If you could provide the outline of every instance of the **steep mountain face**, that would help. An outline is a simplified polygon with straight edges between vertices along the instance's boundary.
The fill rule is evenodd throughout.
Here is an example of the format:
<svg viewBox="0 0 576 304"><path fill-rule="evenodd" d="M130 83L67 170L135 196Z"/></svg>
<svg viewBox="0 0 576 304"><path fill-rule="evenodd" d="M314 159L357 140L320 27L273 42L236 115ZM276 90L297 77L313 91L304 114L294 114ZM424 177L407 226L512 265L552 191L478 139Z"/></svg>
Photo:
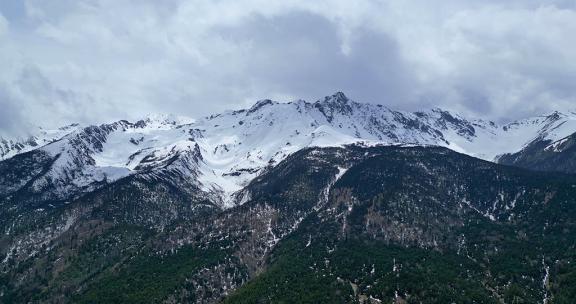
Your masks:
<svg viewBox="0 0 576 304"><path fill-rule="evenodd" d="M135 122L122 121L87 127L75 125L34 137L30 143L5 143L0 168L0 302L13 303L212 303L226 301L233 303L282 302L315 303L452 303L568 303L576 296L575 279L576 179L571 175L528 171L498 164L490 161L546 171L571 172L576 114L555 113L503 125L481 120L469 120L439 109L415 113L395 111L380 105L356 103L340 92L312 103L299 101L284 104L264 99L249 109L227 112L196 120L171 116L151 116Z"/></svg>
<svg viewBox="0 0 576 304"><path fill-rule="evenodd" d="M533 173L477 160L444 149L428 148L361 148L356 151L367 155L356 162L331 186L327 202L304 219L297 230L278 244L269 257L267 270L227 299L229 303L287 302L312 303L493 303L568 303L575 293L572 285L574 256L571 252L576 240L570 233L575 227L574 195L575 177Z"/></svg>
<svg viewBox="0 0 576 304"><path fill-rule="evenodd" d="M253 180L243 191L246 203L222 211L205 201L193 201L169 186L124 179L37 217L27 216L28 222L16 221L10 232L0 240L6 245L2 277L4 302L112 303L119 302L211 303L223 300L232 303L287 302L312 303L338 303L392 301L414 303L460 302L465 303L543 303L566 303L574 296L576 207L576 180L574 176L532 172L475 159L443 148L425 147L374 147L349 146L340 148L308 148L294 153ZM188 206L206 206L201 211ZM160 220L165 220L164 225L153 225Z"/></svg>

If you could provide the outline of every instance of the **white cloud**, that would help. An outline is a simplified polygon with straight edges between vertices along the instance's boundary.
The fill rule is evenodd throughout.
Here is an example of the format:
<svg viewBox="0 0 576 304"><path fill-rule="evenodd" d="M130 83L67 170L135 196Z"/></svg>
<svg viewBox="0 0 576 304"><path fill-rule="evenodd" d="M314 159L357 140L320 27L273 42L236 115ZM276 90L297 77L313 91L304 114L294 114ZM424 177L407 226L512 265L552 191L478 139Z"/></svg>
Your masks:
<svg viewBox="0 0 576 304"><path fill-rule="evenodd" d="M8 29L9 25L7 20L6 19L2 14L0 11L0 39L1 39L8 33Z"/></svg>
<svg viewBox="0 0 576 304"><path fill-rule="evenodd" d="M576 40L568 38L576 31L576 12L570 1L496 1L449 0L435 3L423 0L359 1L273 1L251 0L240 1L176 0L157 1L99 0L26 0L22 15L0 9L0 96L2 104L21 117L10 124L28 124L57 125L71 121L100 122L122 117L132 118L151 112L174 112L195 116L247 105L256 99L269 97L314 99L341 89L356 99L389 104L394 107L413 109L434 105L485 116L512 117L571 107L576 100L576 89L572 86L576 75ZM46 118L48 109L54 114Z"/></svg>

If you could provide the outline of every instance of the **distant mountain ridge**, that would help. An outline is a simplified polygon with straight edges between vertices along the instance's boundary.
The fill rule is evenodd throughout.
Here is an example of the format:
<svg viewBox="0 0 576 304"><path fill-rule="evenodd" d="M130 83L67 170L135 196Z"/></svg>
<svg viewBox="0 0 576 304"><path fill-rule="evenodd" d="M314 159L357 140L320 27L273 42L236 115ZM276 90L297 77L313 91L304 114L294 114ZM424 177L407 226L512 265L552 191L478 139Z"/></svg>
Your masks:
<svg viewBox="0 0 576 304"><path fill-rule="evenodd" d="M426 145L443 146L468 155L492 161L502 158L509 164L515 164L507 155L520 152L531 143L545 141L544 151L576 132L576 113L556 113L550 115L524 119L500 126L490 121L467 119L440 109L416 112L394 111L382 105L354 102L341 91L312 103L301 100L285 103L262 99L248 109L225 112L196 120L167 115L154 115L132 123L124 120L103 125L81 127L75 124L52 131L44 131L23 142L2 140L0 146L1 157L6 160L23 153L33 151L51 160L51 165L39 175L17 183L28 187L31 192L41 191L44 198L65 200L72 196L96 189L102 185L133 174L153 175L168 170L181 176L204 191L206 196L217 197L222 207L230 207L242 200L238 192L270 165L280 162L290 154L306 147L326 147L357 143L368 145ZM0 190L6 192L17 190L17 186L11 185Z"/></svg>

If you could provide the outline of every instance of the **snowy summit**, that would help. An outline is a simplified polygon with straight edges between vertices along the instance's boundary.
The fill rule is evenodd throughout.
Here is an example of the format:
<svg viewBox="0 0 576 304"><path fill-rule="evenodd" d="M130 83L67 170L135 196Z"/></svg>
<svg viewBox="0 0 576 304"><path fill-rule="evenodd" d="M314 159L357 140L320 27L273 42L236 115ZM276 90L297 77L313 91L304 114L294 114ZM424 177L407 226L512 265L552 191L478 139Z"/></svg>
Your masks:
<svg viewBox="0 0 576 304"><path fill-rule="evenodd" d="M53 186L49 192L54 198L61 199L87 191L130 175L139 174L153 178L171 172L166 176L177 176L202 190L206 195L216 199L225 208L241 203L243 194L238 192L267 168L279 162L292 153L307 147L340 146L355 143L367 145L437 145L493 162L501 154L517 152L535 140L549 140L552 148L576 130L576 113L556 113L549 115L529 118L501 125L488 121L470 120L441 109L417 112L396 111L381 105L355 102L342 93L338 92L314 102L298 101L283 103L263 99L248 109L229 111L196 120L169 115L152 115L134 122L122 121L94 126L70 125L54 131L41 130L37 135L23 141L1 139L0 144L0 157L5 160L25 152L36 151L56 158L47 171L33 181L35 188L44 190L48 184Z"/></svg>

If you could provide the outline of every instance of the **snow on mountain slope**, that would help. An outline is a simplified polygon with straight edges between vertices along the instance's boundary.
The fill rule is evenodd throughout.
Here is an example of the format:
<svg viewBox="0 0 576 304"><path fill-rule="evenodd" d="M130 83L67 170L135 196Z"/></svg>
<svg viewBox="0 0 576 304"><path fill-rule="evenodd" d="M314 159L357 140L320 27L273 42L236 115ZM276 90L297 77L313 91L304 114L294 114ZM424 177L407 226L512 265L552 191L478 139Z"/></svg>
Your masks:
<svg viewBox="0 0 576 304"><path fill-rule="evenodd" d="M83 128L69 129L35 147L51 155L55 159L48 171L33 182L34 189L51 192L54 197L62 199L71 194L85 192L130 175L138 174L151 177L163 176L163 171L179 175L218 200L223 208L234 204L235 194L269 166L278 163L290 154L309 146L334 146L354 143L436 145L444 146L463 153L493 161L498 155L517 151L536 138L551 138L558 140L576 131L576 113L550 115L522 120L501 126L489 121L469 120L439 109L416 113L395 111L381 105L357 103L349 99L341 92L312 103L301 101L282 103L266 100L259 101L249 109L226 112L197 120L158 114L133 123L125 121ZM27 146L19 150L10 149L5 158L33 149Z"/></svg>
<svg viewBox="0 0 576 304"><path fill-rule="evenodd" d="M196 134L191 130L180 129L181 121L173 120L167 120L163 117L153 117L133 123L123 121L84 128L71 133L59 140L38 149L48 154L54 159L50 168L40 177L34 180L32 188L37 191L45 190L50 198L62 199L71 194L84 192L93 190L104 184L112 182L135 173L147 173L160 168L181 170L183 175L190 176L194 175L185 163L181 168L174 169L180 163L175 160L181 160L195 153L195 146L192 140Z"/></svg>
<svg viewBox="0 0 576 304"><path fill-rule="evenodd" d="M534 141L549 141L552 143L549 147L557 146L559 142L563 140L567 137L575 133L576 129L576 112L570 112L564 113L556 112L550 113L552 114L526 119L509 124L505 126L509 132L516 133L523 133L524 137L528 139L524 143L522 148ZM514 153L518 151L510 151Z"/></svg>
<svg viewBox="0 0 576 304"><path fill-rule="evenodd" d="M72 133L80 128L79 124L72 124L54 130L39 128L33 135L26 138L0 138L0 161L11 157L18 154L27 152L48 144L60 139L66 135Z"/></svg>
<svg viewBox="0 0 576 304"><path fill-rule="evenodd" d="M553 144L576 132L576 113L572 112L562 113L554 112L550 114L518 120L507 124L499 125L491 121L475 120L468 121L458 116L452 116L457 120L462 120L456 124L467 125L472 128L467 130L463 128L458 129L441 127L444 137L448 141L447 147L459 152L490 161L496 161L501 154L518 152L534 141L539 140L550 140ZM423 116L428 115L433 117L433 120L442 121L442 116L444 116L444 120L453 120L450 113L436 109L430 113L419 114ZM461 133L463 129L466 133Z"/></svg>

